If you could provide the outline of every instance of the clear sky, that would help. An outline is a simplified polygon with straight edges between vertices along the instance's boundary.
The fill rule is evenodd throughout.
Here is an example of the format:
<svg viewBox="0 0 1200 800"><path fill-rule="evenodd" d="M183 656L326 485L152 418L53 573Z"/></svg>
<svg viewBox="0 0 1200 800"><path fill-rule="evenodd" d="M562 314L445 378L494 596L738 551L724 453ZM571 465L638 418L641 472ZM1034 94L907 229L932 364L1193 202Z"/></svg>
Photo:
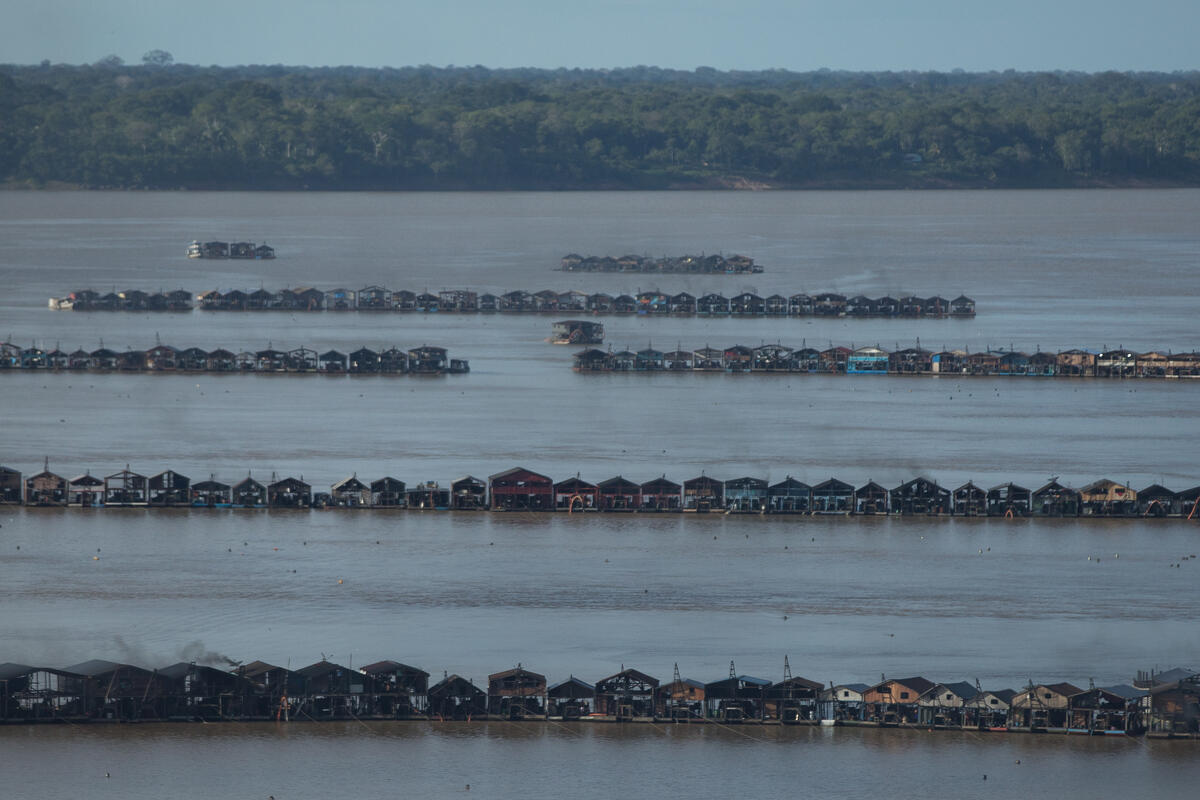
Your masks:
<svg viewBox="0 0 1200 800"><path fill-rule="evenodd" d="M596 68L648 65L685 69L706 66L722 69L971 70L1192 70L1200 67L1200 0L749 0L338 0L0 0L0 62L26 64L41 62L90 63L112 53L136 64L149 49L166 49L181 63L229 65L250 64L404 66L420 64Z"/></svg>

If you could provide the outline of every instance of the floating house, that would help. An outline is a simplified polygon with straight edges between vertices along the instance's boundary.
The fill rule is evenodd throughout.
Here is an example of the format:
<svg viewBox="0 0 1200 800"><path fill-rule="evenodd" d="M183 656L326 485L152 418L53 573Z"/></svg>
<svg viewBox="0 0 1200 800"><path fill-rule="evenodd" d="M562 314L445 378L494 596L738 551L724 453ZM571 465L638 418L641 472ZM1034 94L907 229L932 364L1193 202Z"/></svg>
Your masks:
<svg viewBox="0 0 1200 800"><path fill-rule="evenodd" d="M603 511L636 511L642 507L642 492L641 485L620 476L616 476L597 484L598 500L598 508Z"/></svg>
<svg viewBox="0 0 1200 800"><path fill-rule="evenodd" d="M880 515L889 513L889 504L890 492L879 484L870 480L867 484L855 490L854 497L854 513L862 515Z"/></svg>
<svg viewBox="0 0 1200 800"><path fill-rule="evenodd" d="M549 511L554 509L554 483L551 478L521 467L516 467L488 477L491 510L515 511Z"/></svg>
<svg viewBox="0 0 1200 800"><path fill-rule="evenodd" d="M766 480L750 477L744 477L725 481L724 486L724 505L727 510L734 513L764 513L768 505L768 484Z"/></svg>
<svg viewBox="0 0 1200 800"><path fill-rule="evenodd" d="M703 475L683 482L683 491L682 510L686 512L706 512L724 509L724 482L701 474Z"/></svg>
<svg viewBox="0 0 1200 800"><path fill-rule="evenodd" d="M821 719L837 721L861 721L864 716L864 695L870 688L867 684L853 683L836 685L832 685L827 689L823 689L818 696L818 708Z"/></svg>
<svg viewBox="0 0 1200 800"><path fill-rule="evenodd" d="M567 720L578 719L592 713L595 696L595 687L591 684L572 676L547 688L547 705L550 716Z"/></svg>
<svg viewBox="0 0 1200 800"><path fill-rule="evenodd" d="M791 369L792 349L779 344L765 344L753 349L751 369L756 372L787 372Z"/></svg>
<svg viewBox="0 0 1200 800"><path fill-rule="evenodd" d="M1101 479L1082 487L1079 491L1081 516L1131 516L1137 514L1137 492L1129 487L1107 479Z"/></svg>
<svg viewBox="0 0 1200 800"><path fill-rule="evenodd" d="M23 502L22 481L22 474L17 470L0 465L0 505L18 505Z"/></svg>
<svg viewBox="0 0 1200 800"><path fill-rule="evenodd" d="M363 311L380 311L391 310L392 304L392 295L391 291L383 287L375 285L370 285L357 291L356 309Z"/></svg>
<svg viewBox="0 0 1200 800"><path fill-rule="evenodd" d="M69 480L67 505L85 508L103 507L105 495L104 488L104 481L96 476L91 476L89 471L84 473Z"/></svg>
<svg viewBox="0 0 1200 800"><path fill-rule="evenodd" d="M131 472L127 465L125 469L104 478L104 505L109 506L145 506L148 502L148 481L146 476Z"/></svg>
<svg viewBox="0 0 1200 800"><path fill-rule="evenodd" d="M892 513L905 514L923 514L936 515L950 512L951 492L941 487L935 482L923 477L919 477L898 486L890 492L890 508Z"/></svg>
<svg viewBox="0 0 1200 800"><path fill-rule="evenodd" d="M162 685L165 719L182 720L221 721L246 715L246 698L251 694L252 686L246 679L234 673L213 667L189 662L179 662L156 671Z"/></svg>
<svg viewBox="0 0 1200 800"><path fill-rule="evenodd" d="M1067 733L1083 733L1090 735L1121 734L1140 734L1144 729L1142 717L1142 703L1147 693L1126 684L1102 688L1092 687L1068 698Z"/></svg>
<svg viewBox="0 0 1200 800"><path fill-rule="evenodd" d="M546 676L524 669L519 664L516 668L492 674L488 678L488 713L512 720L517 720L532 717L542 717L546 715L547 685Z"/></svg>
<svg viewBox="0 0 1200 800"><path fill-rule="evenodd" d="M354 719L363 714L374 713L372 700L378 690L373 679L362 672L325 660L296 670L295 674L303 681L302 698L295 708L299 714L314 719Z"/></svg>
<svg viewBox="0 0 1200 800"><path fill-rule="evenodd" d="M190 490L190 479L186 476L171 470L167 470L151 477L148 482L148 504L155 506L187 506L191 503Z"/></svg>
<svg viewBox="0 0 1200 800"><path fill-rule="evenodd" d="M1200 674L1181 675L1175 680L1158 682L1148 688L1149 694L1145 703L1144 722L1149 735L1163 738L1176 737L1195 738L1200 732Z"/></svg>
<svg viewBox="0 0 1200 800"><path fill-rule="evenodd" d="M189 495L192 506L201 507L229 507L232 503L232 486L215 480L215 476L211 475L209 480L197 482L190 487Z"/></svg>
<svg viewBox="0 0 1200 800"><path fill-rule="evenodd" d="M487 694L465 678L452 673L428 689L428 713L441 719L466 720L487 714Z"/></svg>
<svg viewBox="0 0 1200 800"><path fill-rule="evenodd" d="M441 486L435 481L427 481L408 488L406 495L408 508L419 510L447 510L450 506L450 490Z"/></svg>
<svg viewBox="0 0 1200 800"><path fill-rule="evenodd" d="M330 495L332 505L340 507L357 508L371 507L373 494L371 487L361 481L354 475L345 478L331 486Z"/></svg>
<svg viewBox="0 0 1200 800"><path fill-rule="evenodd" d="M737 373L745 373L752 371L754 356L754 352L751 348L740 345L735 345L726 349L723 354L723 361L726 372Z"/></svg>
<svg viewBox="0 0 1200 800"><path fill-rule="evenodd" d="M287 721L290 717L293 701L304 693L304 681L303 677L288 669L257 660L240 666L235 670L235 674L249 682L250 686L250 694L246 702L252 716Z"/></svg>
<svg viewBox="0 0 1200 800"><path fill-rule="evenodd" d="M373 508L403 508L406 504L406 483L389 476L373 481L370 485L370 503Z"/></svg>
<svg viewBox="0 0 1200 800"><path fill-rule="evenodd" d="M713 682L705 683L704 688L706 709L709 715L726 723L766 719L767 691L771 684L769 680L746 675L737 675L731 661L731 673L728 678Z"/></svg>
<svg viewBox="0 0 1200 800"><path fill-rule="evenodd" d="M330 350L319 355L318 360L317 368L319 372L330 374L344 374L347 370L348 360L347 355L336 350Z"/></svg>
<svg viewBox="0 0 1200 800"><path fill-rule="evenodd" d="M1064 682L1055 684L1030 686L1015 695L1010 703L1009 727L1032 730L1065 730L1067 726L1070 697L1082 693L1082 689L1069 683Z"/></svg>
<svg viewBox="0 0 1200 800"><path fill-rule="evenodd" d="M241 508L253 508L266 507L268 499L267 488L262 484L249 476L233 486L231 492L233 506Z"/></svg>
<svg viewBox="0 0 1200 800"><path fill-rule="evenodd" d="M469 475L454 480L451 484L451 508L455 510L484 510L488 508L487 495L487 482Z"/></svg>
<svg viewBox="0 0 1200 800"><path fill-rule="evenodd" d="M599 322L580 320L563 320L552 323L551 342L558 344L598 344L603 342L604 336L604 326Z"/></svg>
<svg viewBox="0 0 1200 800"><path fill-rule="evenodd" d="M1061 485L1055 478L1033 493L1031 499L1033 515L1038 516L1069 517L1079 516L1081 509L1080 495L1078 491Z"/></svg>
<svg viewBox="0 0 1200 800"><path fill-rule="evenodd" d="M697 298L692 294L684 292L670 296L668 303L668 310L670 314L685 315L694 315L697 311Z"/></svg>
<svg viewBox="0 0 1200 800"><path fill-rule="evenodd" d="M1154 484L1137 492L1136 507L1136 514L1141 517L1157 517L1178 516L1182 514L1179 494L1158 484Z"/></svg>
<svg viewBox="0 0 1200 800"><path fill-rule="evenodd" d="M64 670L13 663L0 663L0 721L19 721L23 722L85 719L87 715L85 677Z"/></svg>
<svg viewBox="0 0 1200 800"><path fill-rule="evenodd" d="M313 501L311 485L300 479L288 477L269 484L267 488L267 505L273 508L306 508L311 506Z"/></svg>
<svg viewBox="0 0 1200 800"><path fill-rule="evenodd" d="M963 707L963 726L985 730L1006 730L1012 698L1017 694L1011 689L989 691L978 691Z"/></svg>
<svg viewBox="0 0 1200 800"><path fill-rule="evenodd" d="M951 513L958 516L987 516L987 492L969 481L952 491L952 500Z"/></svg>
<svg viewBox="0 0 1200 800"><path fill-rule="evenodd" d="M854 487L850 484L834 478L831 478L813 486L812 493L812 503L813 513L821 514L838 513L846 514L853 510L854 504Z"/></svg>
<svg viewBox="0 0 1200 800"><path fill-rule="evenodd" d="M767 494L768 513L777 514L806 513L811 512L812 494L812 487L805 483L793 478L789 475L782 481L768 487Z"/></svg>
<svg viewBox="0 0 1200 800"><path fill-rule="evenodd" d="M641 502L638 511L659 512L676 512L681 510L681 485L666 479L665 475L641 484L640 488Z"/></svg>
<svg viewBox="0 0 1200 800"><path fill-rule="evenodd" d="M659 680L632 668L627 668L616 674L597 681L595 685L595 707L597 712L614 718L618 721L627 721L637 718L652 718L655 710L655 695L659 684Z"/></svg>
<svg viewBox="0 0 1200 800"><path fill-rule="evenodd" d="M887 375L889 370L889 353L876 346L874 347L862 347L855 350L847 357L845 367L846 374L878 375Z"/></svg>
<svg viewBox="0 0 1200 800"><path fill-rule="evenodd" d="M700 372L719 371L724 371L725 367L724 355L724 351L713 348L707 347L694 351L692 359L693 365L693 369Z"/></svg>
<svg viewBox="0 0 1200 800"><path fill-rule="evenodd" d="M801 677L789 677L790 667L785 670L785 677L782 681L770 685L765 691L765 717L779 720L783 724L792 724L819 719L818 698L823 689L823 684Z"/></svg>
<svg viewBox="0 0 1200 800"><path fill-rule="evenodd" d="M677 663L675 669L675 676L671 682L660 685L656 693L656 716L662 716L675 721L683 721L705 718L705 684L699 681L680 677Z"/></svg>
<svg viewBox="0 0 1200 800"><path fill-rule="evenodd" d="M384 660L361 667L360 671L374 681L378 693L376 699L376 709L378 714L396 718L403 718L425 711L427 704L428 684L429 672L396 661Z"/></svg>
<svg viewBox="0 0 1200 800"><path fill-rule="evenodd" d="M728 298L716 293L708 293L698 298L696 302L696 308L697 314L704 316L709 315L726 315L730 313L730 302Z"/></svg>
<svg viewBox="0 0 1200 800"><path fill-rule="evenodd" d="M65 672L83 677L85 713L92 718L117 721L129 721L162 718L162 707L163 681L157 673L140 667L97 659L66 667Z"/></svg>
<svg viewBox="0 0 1200 800"><path fill-rule="evenodd" d="M692 351L682 350L677 350L664 353L663 360L665 369L669 371L688 371L692 370L694 366L693 355Z"/></svg>
<svg viewBox="0 0 1200 800"><path fill-rule="evenodd" d="M863 692L864 719L882 725L917 724L920 716L920 698L935 687L934 683L922 677L917 676L900 679L886 679Z"/></svg>
<svg viewBox="0 0 1200 800"><path fill-rule="evenodd" d="M1029 516L1032 512L1032 491L1010 482L993 487L987 491L987 516Z"/></svg>
<svg viewBox="0 0 1200 800"><path fill-rule="evenodd" d="M973 684L965 682L938 683L918 698L918 724L938 728L960 728L964 726L966 716L965 709L979 692Z"/></svg>
<svg viewBox="0 0 1200 800"><path fill-rule="evenodd" d="M605 372L610 371L611 365L610 352L593 348L577 352L574 356L574 370L582 372Z"/></svg>

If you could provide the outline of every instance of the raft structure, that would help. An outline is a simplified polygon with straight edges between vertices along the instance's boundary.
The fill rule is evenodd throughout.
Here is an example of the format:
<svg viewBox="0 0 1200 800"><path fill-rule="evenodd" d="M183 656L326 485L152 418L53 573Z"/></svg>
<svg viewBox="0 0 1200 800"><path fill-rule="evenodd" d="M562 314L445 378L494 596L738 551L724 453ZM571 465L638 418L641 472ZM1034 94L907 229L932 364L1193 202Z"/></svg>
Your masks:
<svg viewBox="0 0 1200 800"><path fill-rule="evenodd" d="M635 255L627 255L619 257L607 256L583 256L576 253L570 253L561 258L559 270L567 272L683 274L704 275L741 275L762 273L765 268L755 263L753 258L737 254L726 257L720 254L704 255L689 255L657 258Z"/></svg>
<svg viewBox="0 0 1200 800"><path fill-rule="evenodd" d="M1032 354L1014 350L985 350L972 353L966 349L932 351L921 347L919 339L914 347L886 351L877 345L861 347L832 346L821 350L803 345L797 349L780 344L765 344L755 347L739 345L723 348L705 347L693 350L662 351L650 345L640 350L587 349L574 353L573 368L580 373L636 372L641 373L721 373L873 375L884 376L1003 376L1105 378L1200 378L1200 352L1151 351L1140 353L1125 349L1037 351Z"/></svg>
<svg viewBox="0 0 1200 800"><path fill-rule="evenodd" d="M192 297L186 290L152 293L134 289L102 293L84 288L48 301L51 310L131 312L166 311L279 311L296 312L345 311L412 313L510 313L515 314L562 313L702 317L973 318L977 304L964 294L950 300L938 295L870 298L864 295L848 296L838 293L771 295L764 297L750 291L728 296L716 292L697 296L687 292L667 293L655 289L626 294L514 290L499 295L460 289L431 292L393 291L377 285L354 290L342 288L326 290L310 287L253 290L207 291Z"/></svg>
<svg viewBox="0 0 1200 800"><path fill-rule="evenodd" d="M217 481L215 474L199 482L171 469L149 476L125 468L101 478L87 472L69 479L50 470L48 458L39 473L26 477L18 470L0 465L0 505L95 508L162 507L222 508L349 509L566 513L672 513L773 515L783 517L833 515L1023 518L1171 518L1200 519L1200 485L1178 492L1156 484L1141 489L1103 478L1076 490L1054 479L1034 491L1011 482L985 489L969 481L951 490L926 477L916 477L890 489L872 481L858 487L833 477L811 485L790 476L774 484L756 476L722 480L703 474L678 484L663 476L640 483L619 475L593 484L576 474L561 481L519 466L480 479L468 474L445 484L431 480L411 485L392 476L360 481L355 473L320 491L301 478L272 476L261 483L250 474L231 482Z"/></svg>
<svg viewBox="0 0 1200 800"><path fill-rule="evenodd" d="M589 682L571 675L554 683L521 665L488 675L485 684L451 673L431 685L429 671L388 659L356 668L325 660L294 670L259 660L213 666L184 661L157 668L94 659L63 668L0 663L0 723L26 723L275 721L281 723L350 720L419 720L437 722L529 721L743 725L854 726L959 731L1200 738L1195 711L1200 703L1200 675L1182 668L1163 673L1140 672L1131 684L1084 688L1065 682L1026 685L1023 689L982 689L977 681L938 682L919 676L880 679L877 684L820 682L793 675L786 656L780 681L739 674L731 661L729 676L706 682L682 677L677 662L670 682L622 665L620 672Z"/></svg>
<svg viewBox="0 0 1200 800"><path fill-rule="evenodd" d="M116 351L102 346L95 351L77 350L68 353L57 347L49 351L33 346L23 348L10 342L1 342L0 347L0 372L11 370L142 373L299 374L352 375L424 375L461 374L469 372L469 363L466 359L449 358L446 348L426 345L405 350L397 347L384 348L377 351L364 347L349 353L332 350L321 352L305 347L277 351L269 344L265 350L235 352L222 348L209 351L197 347L183 348L160 344L147 350Z"/></svg>

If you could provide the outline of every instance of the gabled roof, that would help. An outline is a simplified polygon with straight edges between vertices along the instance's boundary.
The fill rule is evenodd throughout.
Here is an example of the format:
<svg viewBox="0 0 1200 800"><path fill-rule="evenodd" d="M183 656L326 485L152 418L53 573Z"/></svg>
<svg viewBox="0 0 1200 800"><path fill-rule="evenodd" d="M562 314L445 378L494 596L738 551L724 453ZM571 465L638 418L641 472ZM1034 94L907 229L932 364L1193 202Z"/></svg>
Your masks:
<svg viewBox="0 0 1200 800"><path fill-rule="evenodd" d="M979 692L972 683L966 682L955 682L951 683L940 683L934 689L943 688L953 693L964 701L970 700L976 696Z"/></svg>
<svg viewBox="0 0 1200 800"><path fill-rule="evenodd" d="M94 659L67 667L66 671L90 677L102 675L112 672L127 665L99 659Z"/></svg>
<svg viewBox="0 0 1200 800"><path fill-rule="evenodd" d="M485 692L466 679L456 674L451 674L428 689L428 696L433 697L440 695L457 696L473 696L477 695L486 696Z"/></svg>
<svg viewBox="0 0 1200 800"><path fill-rule="evenodd" d="M556 683L548 687L547 694L553 697L572 697L576 698L587 697L594 697L595 693L594 685L572 676L567 679Z"/></svg>
<svg viewBox="0 0 1200 800"><path fill-rule="evenodd" d="M257 660L241 666L241 671L244 676L248 678L258 677L266 673L281 670L287 672L285 668L270 664L261 660Z"/></svg>
<svg viewBox="0 0 1200 800"><path fill-rule="evenodd" d="M416 667L411 666L398 662L390 660L384 660L361 667L359 671L369 675L375 675L389 673L396 673L415 674L427 677L430 674Z"/></svg>
<svg viewBox="0 0 1200 800"><path fill-rule="evenodd" d="M597 486L601 491L609 490L624 491L640 491L641 485L625 478L619 475L612 478L607 479L598 483Z"/></svg>
<svg viewBox="0 0 1200 800"><path fill-rule="evenodd" d="M5 681L34 672L37 668L26 665L9 662L0 664L0 681Z"/></svg>
<svg viewBox="0 0 1200 800"><path fill-rule="evenodd" d="M529 678L545 684L545 676L519 667L490 674L488 678L489 683L493 681L500 680L511 677L520 677Z"/></svg>
<svg viewBox="0 0 1200 800"><path fill-rule="evenodd" d="M537 478L542 479L547 482L553 483L552 479L546 476L523 467L514 467L489 476L488 481L490 482L515 476L522 473L526 473Z"/></svg>
<svg viewBox="0 0 1200 800"><path fill-rule="evenodd" d="M602 679L596 682L597 686L619 679L623 679L650 684L656 688L659 684L658 679L652 677L635 669L627 668L620 672Z"/></svg>
<svg viewBox="0 0 1200 800"><path fill-rule="evenodd" d="M355 475L352 475L331 486L331 491L352 492L361 492L369 489L369 487L361 481L357 479Z"/></svg>
<svg viewBox="0 0 1200 800"><path fill-rule="evenodd" d="M324 660L294 671L296 674L301 675L307 678L313 678L331 674L339 671L350 672L347 668L335 663Z"/></svg>
<svg viewBox="0 0 1200 800"><path fill-rule="evenodd" d="M900 684L914 691L919 696L924 694L936 686L933 682L919 676L905 678L898 678L886 679L870 687L866 691L876 690L885 685L892 683Z"/></svg>
<svg viewBox="0 0 1200 800"><path fill-rule="evenodd" d="M1128 700L1143 697L1149 693L1126 684L1119 684L1114 686L1104 687L1101 690L1113 694Z"/></svg>

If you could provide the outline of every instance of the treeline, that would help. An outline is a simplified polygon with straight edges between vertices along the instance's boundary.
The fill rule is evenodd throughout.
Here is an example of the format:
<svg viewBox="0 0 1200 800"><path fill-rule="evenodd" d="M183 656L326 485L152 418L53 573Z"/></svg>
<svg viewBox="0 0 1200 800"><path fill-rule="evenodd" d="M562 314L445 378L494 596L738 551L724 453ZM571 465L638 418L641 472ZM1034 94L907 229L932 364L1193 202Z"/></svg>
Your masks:
<svg viewBox="0 0 1200 800"><path fill-rule="evenodd" d="M265 189L511 189L712 187L719 186L852 187L1200 185L1200 73L906 73L676 71L645 67L609 71L411 67L402 69L125 65L109 61L93 65L0 66L0 182L9 186Z"/></svg>

